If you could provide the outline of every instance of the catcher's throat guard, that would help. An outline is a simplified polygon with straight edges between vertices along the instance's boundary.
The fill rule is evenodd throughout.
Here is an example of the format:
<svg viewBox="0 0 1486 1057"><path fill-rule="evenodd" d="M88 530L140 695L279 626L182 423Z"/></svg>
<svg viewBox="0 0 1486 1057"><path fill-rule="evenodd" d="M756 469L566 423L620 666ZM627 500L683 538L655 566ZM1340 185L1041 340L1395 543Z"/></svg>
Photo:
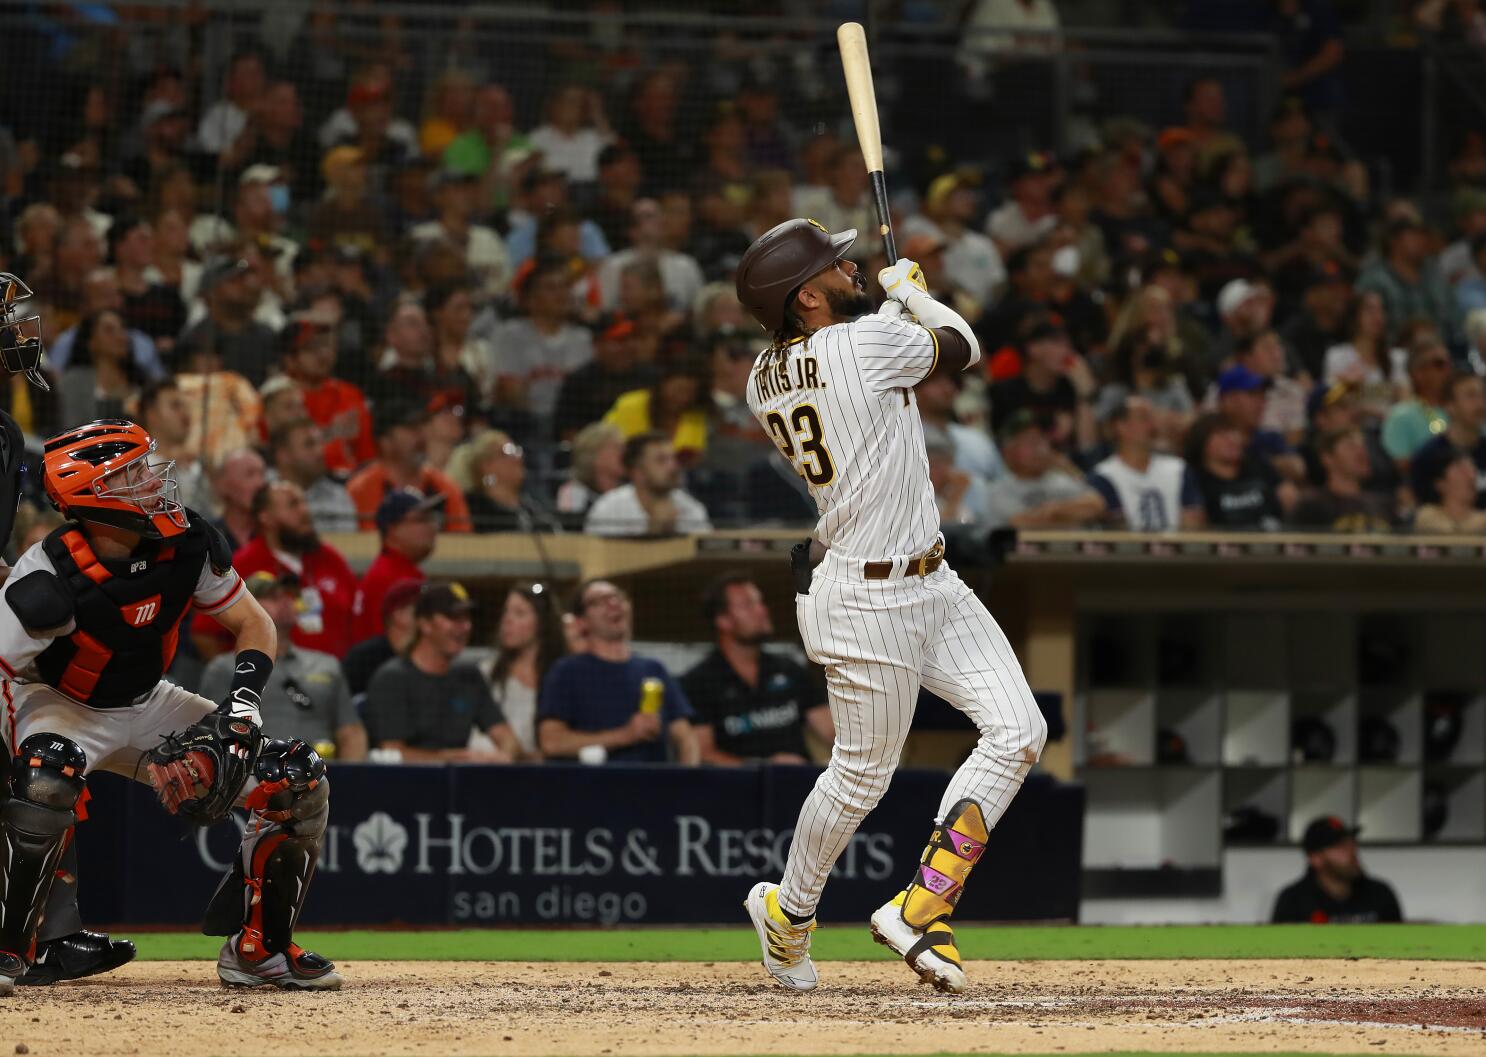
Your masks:
<svg viewBox="0 0 1486 1057"><path fill-rule="evenodd" d="M35 294L23 280L9 272L0 272L0 363L7 372L24 374L27 379L43 391L50 391L50 386L41 369L44 352L40 316L33 300Z"/></svg>

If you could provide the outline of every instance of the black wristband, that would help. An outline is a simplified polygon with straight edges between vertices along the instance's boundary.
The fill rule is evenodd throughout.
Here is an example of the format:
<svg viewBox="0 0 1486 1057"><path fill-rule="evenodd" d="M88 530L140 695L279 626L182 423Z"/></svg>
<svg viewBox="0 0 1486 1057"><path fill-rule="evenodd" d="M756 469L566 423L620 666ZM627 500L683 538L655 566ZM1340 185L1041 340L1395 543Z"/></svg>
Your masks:
<svg viewBox="0 0 1486 1057"><path fill-rule="evenodd" d="M274 665L272 660L259 650L243 650L236 655L234 667L233 679L227 700L248 703L255 707L266 685ZM240 691L247 691L247 695L242 695Z"/></svg>

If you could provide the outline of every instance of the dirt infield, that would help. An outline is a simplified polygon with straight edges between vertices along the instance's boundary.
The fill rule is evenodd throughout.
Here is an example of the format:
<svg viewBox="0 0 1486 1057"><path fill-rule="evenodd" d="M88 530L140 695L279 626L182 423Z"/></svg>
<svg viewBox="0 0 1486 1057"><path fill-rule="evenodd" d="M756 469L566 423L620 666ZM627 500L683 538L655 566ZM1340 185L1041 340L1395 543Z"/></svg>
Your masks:
<svg viewBox="0 0 1486 1057"><path fill-rule="evenodd" d="M969 966L973 987L952 999L918 986L900 962L834 962L821 964L822 988L811 995L794 995L771 987L758 966L737 964L366 962L343 963L347 986L341 993L297 994L222 990L209 963L161 962L134 964L111 976L47 989L22 989L0 1004L0 1057L24 1043L31 1055L282 1055L813 1054L973 1052L1202 1051L1240 1050L1475 1055L1486 1053L1486 963L1351 961L979 962Z"/></svg>

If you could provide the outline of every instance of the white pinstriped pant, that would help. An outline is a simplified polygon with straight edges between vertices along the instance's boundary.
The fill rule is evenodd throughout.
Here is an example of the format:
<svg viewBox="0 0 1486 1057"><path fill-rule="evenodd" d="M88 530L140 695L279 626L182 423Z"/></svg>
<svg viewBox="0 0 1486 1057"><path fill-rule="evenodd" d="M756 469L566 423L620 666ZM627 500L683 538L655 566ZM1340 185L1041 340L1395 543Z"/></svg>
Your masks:
<svg viewBox="0 0 1486 1057"><path fill-rule="evenodd" d="M885 794L906 742L921 685L953 704L973 721L981 735L971 755L951 778L936 815L936 823L962 798L979 802L989 828L995 826L1041 753L1047 727L1008 640L980 600L946 563L927 576L868 581L861 576L862 562L828 554L815 571L809 596L796 596L797 616L807 655L825 668L836 737L829 763L802 806L781 886L780 903L787 912L802 917L813 914L830 871L857 828Z"/></svg>

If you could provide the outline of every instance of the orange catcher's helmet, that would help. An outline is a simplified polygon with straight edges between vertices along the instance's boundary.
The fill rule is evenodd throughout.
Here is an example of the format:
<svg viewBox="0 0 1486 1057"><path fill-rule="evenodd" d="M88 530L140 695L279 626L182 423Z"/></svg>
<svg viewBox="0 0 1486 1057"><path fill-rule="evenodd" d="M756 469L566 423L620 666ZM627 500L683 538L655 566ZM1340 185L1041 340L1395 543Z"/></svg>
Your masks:
<svg viewBox="0 0 1486 1057"><path fill-rule="evenodd" d="M180 502L173 461L152 465L150 458L157 444L140 425L125 420L103 419L58 434L46 441L43 460L45 490L52 504L66 517L117 527L151 538L164 539L183 533L188 525L185 508Z"/></svg>

